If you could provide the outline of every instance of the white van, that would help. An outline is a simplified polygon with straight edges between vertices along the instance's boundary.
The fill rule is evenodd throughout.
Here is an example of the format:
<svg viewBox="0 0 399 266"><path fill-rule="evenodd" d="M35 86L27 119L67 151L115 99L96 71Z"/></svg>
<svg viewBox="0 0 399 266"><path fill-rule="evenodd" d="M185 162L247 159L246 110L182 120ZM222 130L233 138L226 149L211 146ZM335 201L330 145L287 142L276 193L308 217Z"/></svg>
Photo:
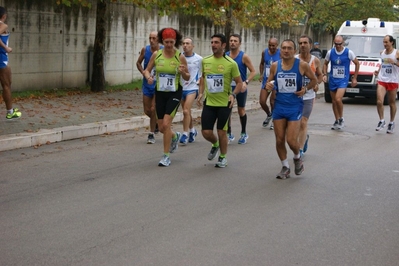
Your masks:
<svg viewBox="0 0 399 266"><path fill-rule="evenodd" d="M354 52L360 64L360 67L357 79L358 85L354 88L351 87L350 82L350 76L348 87L344 96L349 97L361 96L376 99L376 94L377 80L374 71L378 69L381 63L380 52L384 50L383 39L386 35L392 35L397 44L399 41L399 22L386 22L382 21L378 18L368 18L367 20L359 21L352 21L348 20L343 23L337 34L342 36L344 40L344 46L348 48ZM328 82L325 85L325 102L331 102L332 100L330 94ZM355 66L351 61L350 74L354 74ZM384 104L387 104L387 96L384 100Z"/></svg>

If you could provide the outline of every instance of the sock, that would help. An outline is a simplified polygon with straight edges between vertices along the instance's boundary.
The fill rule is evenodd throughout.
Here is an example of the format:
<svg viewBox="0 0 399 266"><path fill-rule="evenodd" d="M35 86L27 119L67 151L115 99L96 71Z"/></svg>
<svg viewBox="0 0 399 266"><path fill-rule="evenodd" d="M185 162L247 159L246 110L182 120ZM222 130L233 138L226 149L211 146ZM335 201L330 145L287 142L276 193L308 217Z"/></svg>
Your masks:
<svg viewBox="0 0 399 266"><path fill-rule="evenodd" d="M281 160L282 166L286 166L287 168L291 168L289 166L288 159L286 159L282 161Z"/></svg>
<svg viewBox="0 0 399 266"><path fill-rule="evenodd" d="M220 157L221 158L225 158L226 156L226 154L220 154L219 158Z"/></svg>
<svg viewBox="0 0 399 266"><path fill-rule="evenodd" d="M9 109L11 110L7 110L7 114L8 113L12 114L14 111L14 109Z"/></svg>
<svg viewBox="0 0 399 266"><path fill-rule="evenodd" d="M183 135L188 136L188 133L187 132L183 132Z"/></svg>
<svg viewBox="0 0 399 266"><path fill-rule="evenodd" d="M164 153L164 156L165 154L168 158L170 155L170 153Z"/></svg>
<svg viewBox="0 0 399 266"><path fill-rule="evenodd" d="M215 142L217 143L212 144L212 147L219 147L219 141Z"/></svg>
<svg viewBox="0 0 399 266"><path fill-rule="evenodd" d="M294 159L299 159L300 157L300 153L295 155L294 154Z"/></svg>
<svg viewBox="0 0 399 266"><path fill-rule="evenodd" d="M241 132L242 133L244 133L245 135L246 129L247 120L247 116L245 113L245 115L240 117L241 127L242 127Z"/></svg>
<svg viewBox="0 0 399 266"><path fill-rule="evenodd" d="M195 128L194 127L190 129L191 134L192 133L195 133Z"/></svg>
<svg viewBox="0 0 399 266"><path fill-rule="evenodd" d="M176 140L177 138L177 134L175 132L172 137L172 140Z"/></svg>

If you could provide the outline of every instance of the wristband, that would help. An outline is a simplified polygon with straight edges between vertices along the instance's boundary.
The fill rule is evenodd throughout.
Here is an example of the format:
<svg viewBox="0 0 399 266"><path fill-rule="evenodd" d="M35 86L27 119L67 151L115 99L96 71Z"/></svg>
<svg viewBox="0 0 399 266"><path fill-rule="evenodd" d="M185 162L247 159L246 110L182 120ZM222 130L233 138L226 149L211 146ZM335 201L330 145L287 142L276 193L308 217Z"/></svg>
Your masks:
<svg viewBox="0 0 399 266"><path fill-rule="evenodd" d="M231 95L235 98L233 99L236 99L236 94L234 93L229 94Z"/></svg>

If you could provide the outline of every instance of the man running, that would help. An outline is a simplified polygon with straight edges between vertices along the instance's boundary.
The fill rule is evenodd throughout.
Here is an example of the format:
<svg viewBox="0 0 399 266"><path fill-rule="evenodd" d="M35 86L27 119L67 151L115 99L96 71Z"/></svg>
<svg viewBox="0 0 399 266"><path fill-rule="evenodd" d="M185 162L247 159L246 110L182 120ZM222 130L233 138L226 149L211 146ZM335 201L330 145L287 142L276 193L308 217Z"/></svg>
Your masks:
<svg viewBox="0 0 399 266"><path fill-rule="evenodd" d="M393 134L395 125L394 121L397 109L396 104L396 97L399 79L399 62L398 64L399 56L399 50L394 48L395 44L395 39L390 35L384 36L383 42L384 48L385 48L381 54L382 63L379 68L380 69L374 73L378 76L377 97L377 110L380 120L377 126L376 131L380 131L384 128L386 124L384 118L384 108L383 104L386 93L388 93L388 101L390 109L390 120L386 133Z"/></svg>
<svg viewBox="0 0 399 266"><path fill-rule="evenodd" d="M286 141L294 154L295 175L300 175L304 170L303 162L300 156L300 146L298 140L299 131L303 108L303 101L302 96L309 90L315 87L317 83L315 75L308 64L295 57L296 45L293 40L284 40L281 45L281 60L272 64L270 71L270 75L267 81L266 88L273 91L275 97L273 113L274 129L276 140L276 149L282 164L282 169L276 178L281 179L285 179L290 177L290 168L287 157ZM309 85L305 86L302 85L303 75L310 79Z"/></svg>
<svg viewBox="0 0 399 266"><path fill-rule="evenodd" d="M300 125L299 138L300 150L301 158L308 148L308 144L309 136L307 133L307 128L308 120L312 111L315 98L316 98L316 92L319 90L317 83L316 86L307 91L303 96L303 110ZM310 67L313 73L315 73L317 78L317 82L320 83L322 82L322 77L321 64L319 59L315 56L310 53L311 49L312 41L310 37L306 35L302 35L299 39L298 43L300 52L296 57L309 64ZM304 76L303 86L307 86L310 81L310 79Z"/></svg>
<svg viewBox="0 0 399 266"><path fill-rule="evenodd" d="M243 83L242 90L238 93L236 98L241 127L240 139L238 140L238 144L246 144L248 139L248 135L246 132L247 116L245 110L246 101L247 97L247 86L256 74L256 71L253 65L249 56L240 50L242 40L240 34L232 34L229 40L230 50L225 54L229 56L237 63L240 72L241 78L244 82ZM231 117L229 120L228 132L229 143L234 140L234 136L231 132ZM234 92L236 85L234 80L231 85ZM249 69L250 73L247 79L247 68Z"/></svg>
<svg viewBox="0 0 399 266"><path fill-rule="evenodd" d="M193 125L193 121L191 113L192 104L198 95L199 85L202 80L202 74L201 70L202 66L202 57L194 52L194 47L192 38L187 37L183 41L183 46L184 56L186 57L188 68L190 75L190 80L183 82L183 92L181 102L183 110L183 131L182 135L180 139L180 143L184 145L194 142L197 135L197 132Z"/></svg>
<svg viewBox="0 0 399 266"><path fill-rule="evenodd" d="M328 51L323 66L323 82L327 83L327 71L329 62L331 62L331 69L328 80L330 93L332 100L332 107L335 118L335 121L331 128L332 130L336 130L344 128L343 106L342 99L345 93L345 91L348 85L349 79L351 79L351 86L356 88L357 82L357 78L359 70L360 64L353 51L345 47L343 37L339 35L337 35L334 40L334 48ZM350 78L350 64L351 60L355 65L355 74Z"/></svg>
<svg viewBox="0 0 399 266"><path fill-rule="evenodd" d="M147 143L150 144L155 144L155 139L154 134L157 125L155 109L155 91L156 83L148 84L147 80L144 76L144 71L148 64L153 53L157 51L163 47L158 43L157 36L158 33L156 31L152 31L149 36L149 40L150 44L142 48L140 52L139 58L137 59L136 66L137 68L143 76L142 88L143 98L143 104L144 112L150 119L150 133L148 134ZM151 70L151 76L154 76L156 74ZM144 66L142 66L143 60L144 62Z"/></svg>
<svg viewBox="0 0 399 266"><path fill-rule="evenodd" d="M227 131L229 117L237 94L242 90L243 84L237 64L234 60L224 54L225 47L228 39L222 34L216 34L211 37L211 47L214 54L204 58L202 64L203 82L200 88L200 92L197 100L199 105L201 105L201 101L204 91L206 95L201 117L202 134L206 140L212 143L212 148L208 155L208 160L213 160L217 155L220 148L220 154L215 167L223 168L227 166L227 160L226 158L228 142ZM234 79L236 83L235 89L232 93L231 87L231 83ZM213 131L216 122L217 134L216 136Z"/></svg>
<svg viewBox="0 0 399 266"><path fill-rule="evenodd" d="M273 129L272 116L272 109L273 111L272 100L270 103L270 110L267 104L267 100L270 94L271 96L271 91L269 91L265 88L266 82L269 76L271 66L273 62L280 60L280 50L276 47L278 47L278 40L273 37L269 39L268 46L262 53L259 69L260 73L260 77L259 81L262 82L259 99L260 104L262 108L265 112L267 116L261 126L266 127L270 124L270 129Z"/></svg>

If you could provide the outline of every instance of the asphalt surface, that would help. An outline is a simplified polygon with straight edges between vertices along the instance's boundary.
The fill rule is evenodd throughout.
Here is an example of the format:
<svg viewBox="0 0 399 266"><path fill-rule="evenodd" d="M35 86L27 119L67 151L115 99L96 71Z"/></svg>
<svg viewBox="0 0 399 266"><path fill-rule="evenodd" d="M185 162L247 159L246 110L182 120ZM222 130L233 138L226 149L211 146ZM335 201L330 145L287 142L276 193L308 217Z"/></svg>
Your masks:
<svg viewBox="0 0 399 266"><path fill-rule="evenodd" d="M14 100L13 107L19 109L22 113L22 117L18 119L10 121L5 118L5 115L0 118L0 151L3 151L27 147L35 147L61 141L110 133L149 127L149 118L143 113L142 96L141 90L132 90L130 91L92 93L73 94L61 97L53 97L31 98ZM259 97L260 83L254 81L248 85L248 92L246 110L261 108L258 101ZM193 116L198 122L201 111L194 103L192 111ZM179 112L175 117L174 122L181 122L183 117L180 106ZM321 85L318 94L319 97L323 95L325 86ZM236 111L236 107L232 110Z"/></svg>

